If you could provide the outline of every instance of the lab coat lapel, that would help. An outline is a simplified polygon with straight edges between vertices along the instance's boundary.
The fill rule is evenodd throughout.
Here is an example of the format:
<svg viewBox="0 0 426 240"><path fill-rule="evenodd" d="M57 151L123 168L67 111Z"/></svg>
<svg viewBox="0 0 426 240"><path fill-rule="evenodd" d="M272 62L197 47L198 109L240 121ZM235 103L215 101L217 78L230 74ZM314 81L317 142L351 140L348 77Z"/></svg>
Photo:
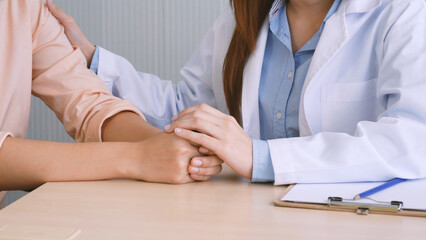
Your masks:
<svg viewBox="0 0 426 240"><path fill-rule="evenodd" d="M319 118L315 118L315 112L320 111L318 104L320 102L316 101L315 105L316 109L312 109L312 105L309 101L309 92L314 86L319 84L315 78L317 74L338 51L348 39L347 27L346 29L344 7L342 4L336 13L328 19L325 25L319 42L316 49L309 68L302 91L299 114L299 126L300 136L308 136L317 131L321 125ZM315 121L308 121L308 119L315 119Z"/></svg>
<svg viewBox="0 0 426 240"><path fill-rule="evenodd" d="M255 50L254 51L248 60L244 71L243 78L242 100L241 109L242 111L243 127L246 132L251 138L256 139L260 139L260 121L259 116L258 95L258 91L259 87L264 54L269 26L269 21L266 19L259 34Z"/></svg>
<svg viewBox="0 0 426 240"><path fill-rule="evenodd" d="M345 13L347 14L352 13L363 13L371 10L381 5L382 1L383 0L347 0L346 9Z"/></svg>
<svg viewBox="0 0 426 240"><path fill-rule="evenodd" d="M338 10L326 23L322 33L321 38L318 44L311 62L311 64L307 74L302 92L299 115L299 124L300 136L308 136L321 131L321 102L320 89L321 83L320 79L316 78L317 74L326 66L329 61L345 44L349 39L346 22L346 14L353 13L360 13L368 11L380 5L382 0L343 0Z"/></svg>

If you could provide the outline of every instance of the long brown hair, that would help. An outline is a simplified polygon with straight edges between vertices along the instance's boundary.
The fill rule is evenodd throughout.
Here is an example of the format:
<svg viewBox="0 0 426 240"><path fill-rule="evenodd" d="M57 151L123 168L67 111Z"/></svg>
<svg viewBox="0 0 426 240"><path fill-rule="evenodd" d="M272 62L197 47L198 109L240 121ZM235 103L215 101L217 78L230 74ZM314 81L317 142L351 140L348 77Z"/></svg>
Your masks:
<svg viewBox="0 0 426 240"><path fill-rule="evenodd" d="M224 61L223 70L223 86L228 109L231 115L241 124L242 122L240 108L241 105L243 74L246 63L249 57L255 49L257 38L264 21L268 14L274 0L230 0L230 3L234 10L236 22L236 26Z"/></svg>

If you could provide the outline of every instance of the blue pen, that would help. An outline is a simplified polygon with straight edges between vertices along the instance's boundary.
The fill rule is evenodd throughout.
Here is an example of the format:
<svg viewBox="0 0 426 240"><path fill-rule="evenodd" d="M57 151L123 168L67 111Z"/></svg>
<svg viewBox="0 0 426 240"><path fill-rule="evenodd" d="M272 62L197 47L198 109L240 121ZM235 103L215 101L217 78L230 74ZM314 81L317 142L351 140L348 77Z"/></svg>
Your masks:
<svg viewBox="0 0 426 240"><path fill-rule="evenodd" d="M371 189L356 195L354 198L356 200L358 199L367 197L382 190L386 189L397 184L402 182L406 180L407 179L395 178L383 184Z"/></svg>

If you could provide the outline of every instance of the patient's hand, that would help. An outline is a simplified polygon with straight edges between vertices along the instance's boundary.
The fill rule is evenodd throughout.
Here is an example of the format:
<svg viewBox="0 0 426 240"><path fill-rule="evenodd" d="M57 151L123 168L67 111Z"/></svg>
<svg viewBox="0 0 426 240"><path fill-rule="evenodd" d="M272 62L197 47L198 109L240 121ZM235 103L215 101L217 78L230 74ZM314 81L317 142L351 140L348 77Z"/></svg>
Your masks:
<svg viewBox="0 0 426 240"><path fill-rule="evenodd" d="M52 14L64 27L65 33L72 45L80 48L84 55L87 61L88 67L90 67L93 56L96 48L86 37L73 18L66 13L53 2L53 0L47 0L46 2L48 8Z"/></svg>
<svg viewBox="0 0 426 240"><path fill-rule="evenodd" d="M128 169L129 173L129 177L151 182L159 182L180 184L187 183L197 180L204 181L209 180L210 176L217 174L222 170L222 161L215 157L203 158L200 166L197 162L200 155L198 148L191 145L188 141L178 137L174 134L161 133L138 143L138 148L136 156L140 156L132 159ZM199 169L196 173L192 168L194 164Z"/></svg>

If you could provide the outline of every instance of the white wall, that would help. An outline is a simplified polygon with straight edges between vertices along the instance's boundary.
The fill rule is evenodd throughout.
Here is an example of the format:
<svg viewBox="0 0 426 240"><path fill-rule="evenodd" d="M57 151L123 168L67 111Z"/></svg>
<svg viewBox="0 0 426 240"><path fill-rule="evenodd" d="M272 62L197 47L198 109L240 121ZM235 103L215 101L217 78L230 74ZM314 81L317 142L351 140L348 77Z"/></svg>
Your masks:
<svg viewBox="0 0 426 240"><path fill-rule="evenodd" d="M58 5L75 18L77 22L92 43L102 46L130 60L138 70L157 74L164 79L180 80L179 70L185 63L205 33L219 15L221 10L229 1L225 0L99 0L54 0ZM67 135L62 126L53 113L38 99L33 97L29 127L27 138L43 140L72 142L73 140ZM11 202L25 193L17 191L9 193L6 199L6 204Z"/></svg>

